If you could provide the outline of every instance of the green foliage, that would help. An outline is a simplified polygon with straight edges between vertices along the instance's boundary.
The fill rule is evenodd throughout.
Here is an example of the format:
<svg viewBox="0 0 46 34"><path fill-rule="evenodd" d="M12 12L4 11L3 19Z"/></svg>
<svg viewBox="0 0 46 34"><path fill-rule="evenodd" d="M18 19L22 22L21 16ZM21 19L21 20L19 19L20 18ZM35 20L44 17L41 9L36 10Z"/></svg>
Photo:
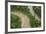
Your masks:
<svg viewBox="0 0 46 34"><path fill-rule="evenodd" d="M32 15L29 11L28 6L24 6L16 5L11 5L11 11L15 12L14 11L16 12L17 11L22 13L28 16L30 20L30 24L32 25L29 26L34 27L40 27L41 25L41 21L36 20L34 15L33 17ZM19 17L15 15L11 15L11 28L21 28L21 22ZM34 9L38 6L33 6L33 8L36 14L41 18L41 7L39 7L36 9Z"/></svg>
<svg viewBox="0 0 46 34"><path fill-rule="evenodd" d="M32 17L32 19L30 23L32 27L40 27L41 26L41 22Z"/></svg>
<svg viewBox="0 0 46 34"><path fill-rule="evenodd" d="M26 14L30 13L28 7L29 6L25 6L15 5L11 5L11 11L16 11L14 12L18 11L21 12L25 14L26 12Z"/></svg>
<svg viewBox="0 0 46 34"><path fill-rule="evenodd" d="M33 28L42 26L41 25L41 21L36 20L35 17L36 16L32 16L31 14L29 15L28 16L30 20L30 24L32 25L29 25Z"/></svg>
<svg viewBox="0 0 46 34"><path fill-rule="evenodd" d="M21 28L21 21L19 17L15 15L11 15L11 28Z"/></svg>
<svg viewBox="0 0 46 34"><path fill-rule="evenodd" d="M41 18L41 6L33 6L33 8L36 14Z"/></svg>

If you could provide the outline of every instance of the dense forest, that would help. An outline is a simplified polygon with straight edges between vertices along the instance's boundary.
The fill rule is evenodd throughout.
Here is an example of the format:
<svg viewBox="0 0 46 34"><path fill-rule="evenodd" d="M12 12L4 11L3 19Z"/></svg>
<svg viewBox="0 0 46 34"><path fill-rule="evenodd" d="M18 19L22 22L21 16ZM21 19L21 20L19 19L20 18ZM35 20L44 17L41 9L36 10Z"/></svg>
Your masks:
<svg viewBox="0 0 46 34"><path fill-rule="evenodd" d="M39 6L33 6L33 8L36 14L41 18L41 7Z"/></svg>
<svg viewBox="0 0 46 34"><path fill-rule="evenodd" d="M33 17L32 15L29 11L28 6L24 6L16 5L11 5L11 12L17 12L15 11L21 12L29 17L30 21L30 24L32 25L29 25L33 28L36 27L40 27L41 25L41 21L36 20L34 15ZM15 15L12 15L11 13L11 28L21 28L21 21L19 17ZM33 9L35 13L39 16L40 19L41 17L41 7L39 6L33 6Z"/></svg>
<svg viewBox="0 0 46 34"><path fill-rule="evenodd" d="M21 21L19 17L15 15L12 15L11 18L11 28L20 28L21 26Z"/></svg>

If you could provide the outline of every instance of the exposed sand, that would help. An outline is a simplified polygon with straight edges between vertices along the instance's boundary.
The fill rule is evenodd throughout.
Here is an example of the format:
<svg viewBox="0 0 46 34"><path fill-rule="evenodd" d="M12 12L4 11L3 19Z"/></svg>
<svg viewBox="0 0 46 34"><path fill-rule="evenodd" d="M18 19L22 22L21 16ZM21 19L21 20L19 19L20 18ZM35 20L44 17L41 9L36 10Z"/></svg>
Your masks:
<svg viewBox="0 0 46 34"><path fill-rule="evenodd" d="M30 21L28 17L29 16L27 16L20 12L12 12L12 14L17 15L19 18L20 16L21 22L22 20L21 27L24 28L30 28L31 26L30 25Z"/></svg>

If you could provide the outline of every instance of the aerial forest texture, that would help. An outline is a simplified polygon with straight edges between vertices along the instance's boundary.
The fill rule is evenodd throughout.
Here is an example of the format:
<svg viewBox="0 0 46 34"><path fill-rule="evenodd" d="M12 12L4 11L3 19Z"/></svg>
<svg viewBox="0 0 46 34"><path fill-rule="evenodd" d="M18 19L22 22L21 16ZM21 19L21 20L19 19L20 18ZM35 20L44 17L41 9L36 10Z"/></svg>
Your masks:
<svg viewBox="0 0 46 34"><path fill-rule="evenodd" d="M11 8L11 24L10 25L12 29L19 28L34 28L41 27L41 6L26 6L16 5L12 5L10 6Z"/></svg>

